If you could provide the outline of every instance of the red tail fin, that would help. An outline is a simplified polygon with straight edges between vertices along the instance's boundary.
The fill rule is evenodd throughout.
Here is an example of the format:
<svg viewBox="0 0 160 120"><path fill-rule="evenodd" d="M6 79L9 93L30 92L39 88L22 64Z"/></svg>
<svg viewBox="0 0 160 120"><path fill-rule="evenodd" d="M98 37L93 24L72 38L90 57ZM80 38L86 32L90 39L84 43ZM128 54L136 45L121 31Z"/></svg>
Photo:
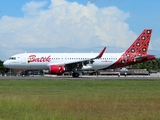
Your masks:
<svg viewBox="0 0 160 120"><path fill-rule="evenodd" d="M133 43L122 55L119 59L117 59L119 60L108 68L113 68L126 66L131 65L137 63L143 62L154 59L156 57L153 55L148 55L147 53L148 49L151 36L152 30L153 29L145 29Z"/></svg>
<svg viewBox="0 0 160 120"><path fill-rule="evenodd" d="M124 54L134 54L139 56L143 56L147 54L149 44L152 32L152 29L145 29L134 42L125 52Z"/></svg>

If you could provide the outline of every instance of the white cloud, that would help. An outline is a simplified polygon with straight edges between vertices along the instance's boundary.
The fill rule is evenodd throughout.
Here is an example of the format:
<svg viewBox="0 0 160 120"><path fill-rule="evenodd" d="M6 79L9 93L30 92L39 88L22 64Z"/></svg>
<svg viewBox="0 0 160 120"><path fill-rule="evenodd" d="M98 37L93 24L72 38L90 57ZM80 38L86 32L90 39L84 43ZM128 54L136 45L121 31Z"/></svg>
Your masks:
<svg viewBox="0 0 160 120"><path fill-rule="evenodd" d="M1 50L6 51L8 57L13 54L27 50L31 50L35 48L52 48L64 46L74 48L89 48L97 46L114 46L127 48L134 40L137 36L133 32L129 30L129 25L125 21L129 16L129 12L124 12L114 6L103 8L99 8L93 4L89 2L86 6L75 2L68 2L64 0L51 0L51 3L47 10L43 7L48 3L44 2L33 2L26 3L22 8L23 13L24 11L24 16L20 18L4 16L0 19L0 40L2 43L0 44Z"/></svg>
<svg viewBox="0 0 160 120"><path fill-rule="evenodd" d="M27 3L22 7L22 11L25 13L26 17L30 17L38 15L38 14L47 3L48 2L43 1L45 2L36 2L30 1L32 2Z"/></svg>

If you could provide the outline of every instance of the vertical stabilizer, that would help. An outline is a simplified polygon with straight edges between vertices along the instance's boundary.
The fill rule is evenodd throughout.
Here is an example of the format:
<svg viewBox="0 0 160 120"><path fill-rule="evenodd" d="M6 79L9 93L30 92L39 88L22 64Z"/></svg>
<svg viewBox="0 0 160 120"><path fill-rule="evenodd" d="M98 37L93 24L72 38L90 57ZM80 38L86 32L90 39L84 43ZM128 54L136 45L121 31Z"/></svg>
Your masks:
<svg viewBox="0 0 160 120"><path fill-rule="evenodd" d="M145 29L133 43L121 56L116 63L110 66L109 68L113 68L126 66L131 65L137 63L139 63L154 59L155 59L155 56L153 55L148 55L147 53L148 49L151 36L152 32L152 29Z"/></svg>
<svg viewBox="0 0 160 120"><path fill-rule="evenodd" d="M135 54L137 56L138 55L139 56L143 56L147 54L148 49L151 36L152 32L152 29L145 29L133 43L125 52L125 54Z"/></svg>

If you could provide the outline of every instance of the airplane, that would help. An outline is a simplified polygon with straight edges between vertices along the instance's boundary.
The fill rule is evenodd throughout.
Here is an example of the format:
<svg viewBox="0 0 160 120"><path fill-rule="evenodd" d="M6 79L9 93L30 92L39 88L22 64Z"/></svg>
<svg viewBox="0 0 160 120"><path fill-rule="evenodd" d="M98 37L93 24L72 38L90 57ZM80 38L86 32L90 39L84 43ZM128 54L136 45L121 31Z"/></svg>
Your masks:
<svg viewBox="0 0 160 120"><path fill-rule="evenodd" d="M133 43L125 52L119 53L105 53L106 47L104 47L102 51L98 54L99 53L24 53L18 54L11 56L8 61L7 59L3 64L4 66L11 69L32 70L49 70L51 75L52 74L62 74L67 71L72 72L72 77L79 77L79 72L83 71L84 70L95 70L95 71L108 69L112 69L131 65L144 62L155 59L155 55L151 55L147 54L149 44L152 32L152 29L144 29L142 33L139 36Z"/></svg>

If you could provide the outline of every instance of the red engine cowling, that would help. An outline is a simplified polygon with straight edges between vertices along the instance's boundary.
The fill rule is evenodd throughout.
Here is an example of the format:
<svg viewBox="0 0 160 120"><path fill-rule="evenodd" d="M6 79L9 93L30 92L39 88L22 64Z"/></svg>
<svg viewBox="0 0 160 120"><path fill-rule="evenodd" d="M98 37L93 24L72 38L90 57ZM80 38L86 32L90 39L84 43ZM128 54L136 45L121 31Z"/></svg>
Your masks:
<svg viewBox="0 0 160 120"><path fill-rule="evenodd" d="M65 70L65 67L63 66L51 65L49 69L50 69L50 73L53 74L63 74Z"/></svg>

